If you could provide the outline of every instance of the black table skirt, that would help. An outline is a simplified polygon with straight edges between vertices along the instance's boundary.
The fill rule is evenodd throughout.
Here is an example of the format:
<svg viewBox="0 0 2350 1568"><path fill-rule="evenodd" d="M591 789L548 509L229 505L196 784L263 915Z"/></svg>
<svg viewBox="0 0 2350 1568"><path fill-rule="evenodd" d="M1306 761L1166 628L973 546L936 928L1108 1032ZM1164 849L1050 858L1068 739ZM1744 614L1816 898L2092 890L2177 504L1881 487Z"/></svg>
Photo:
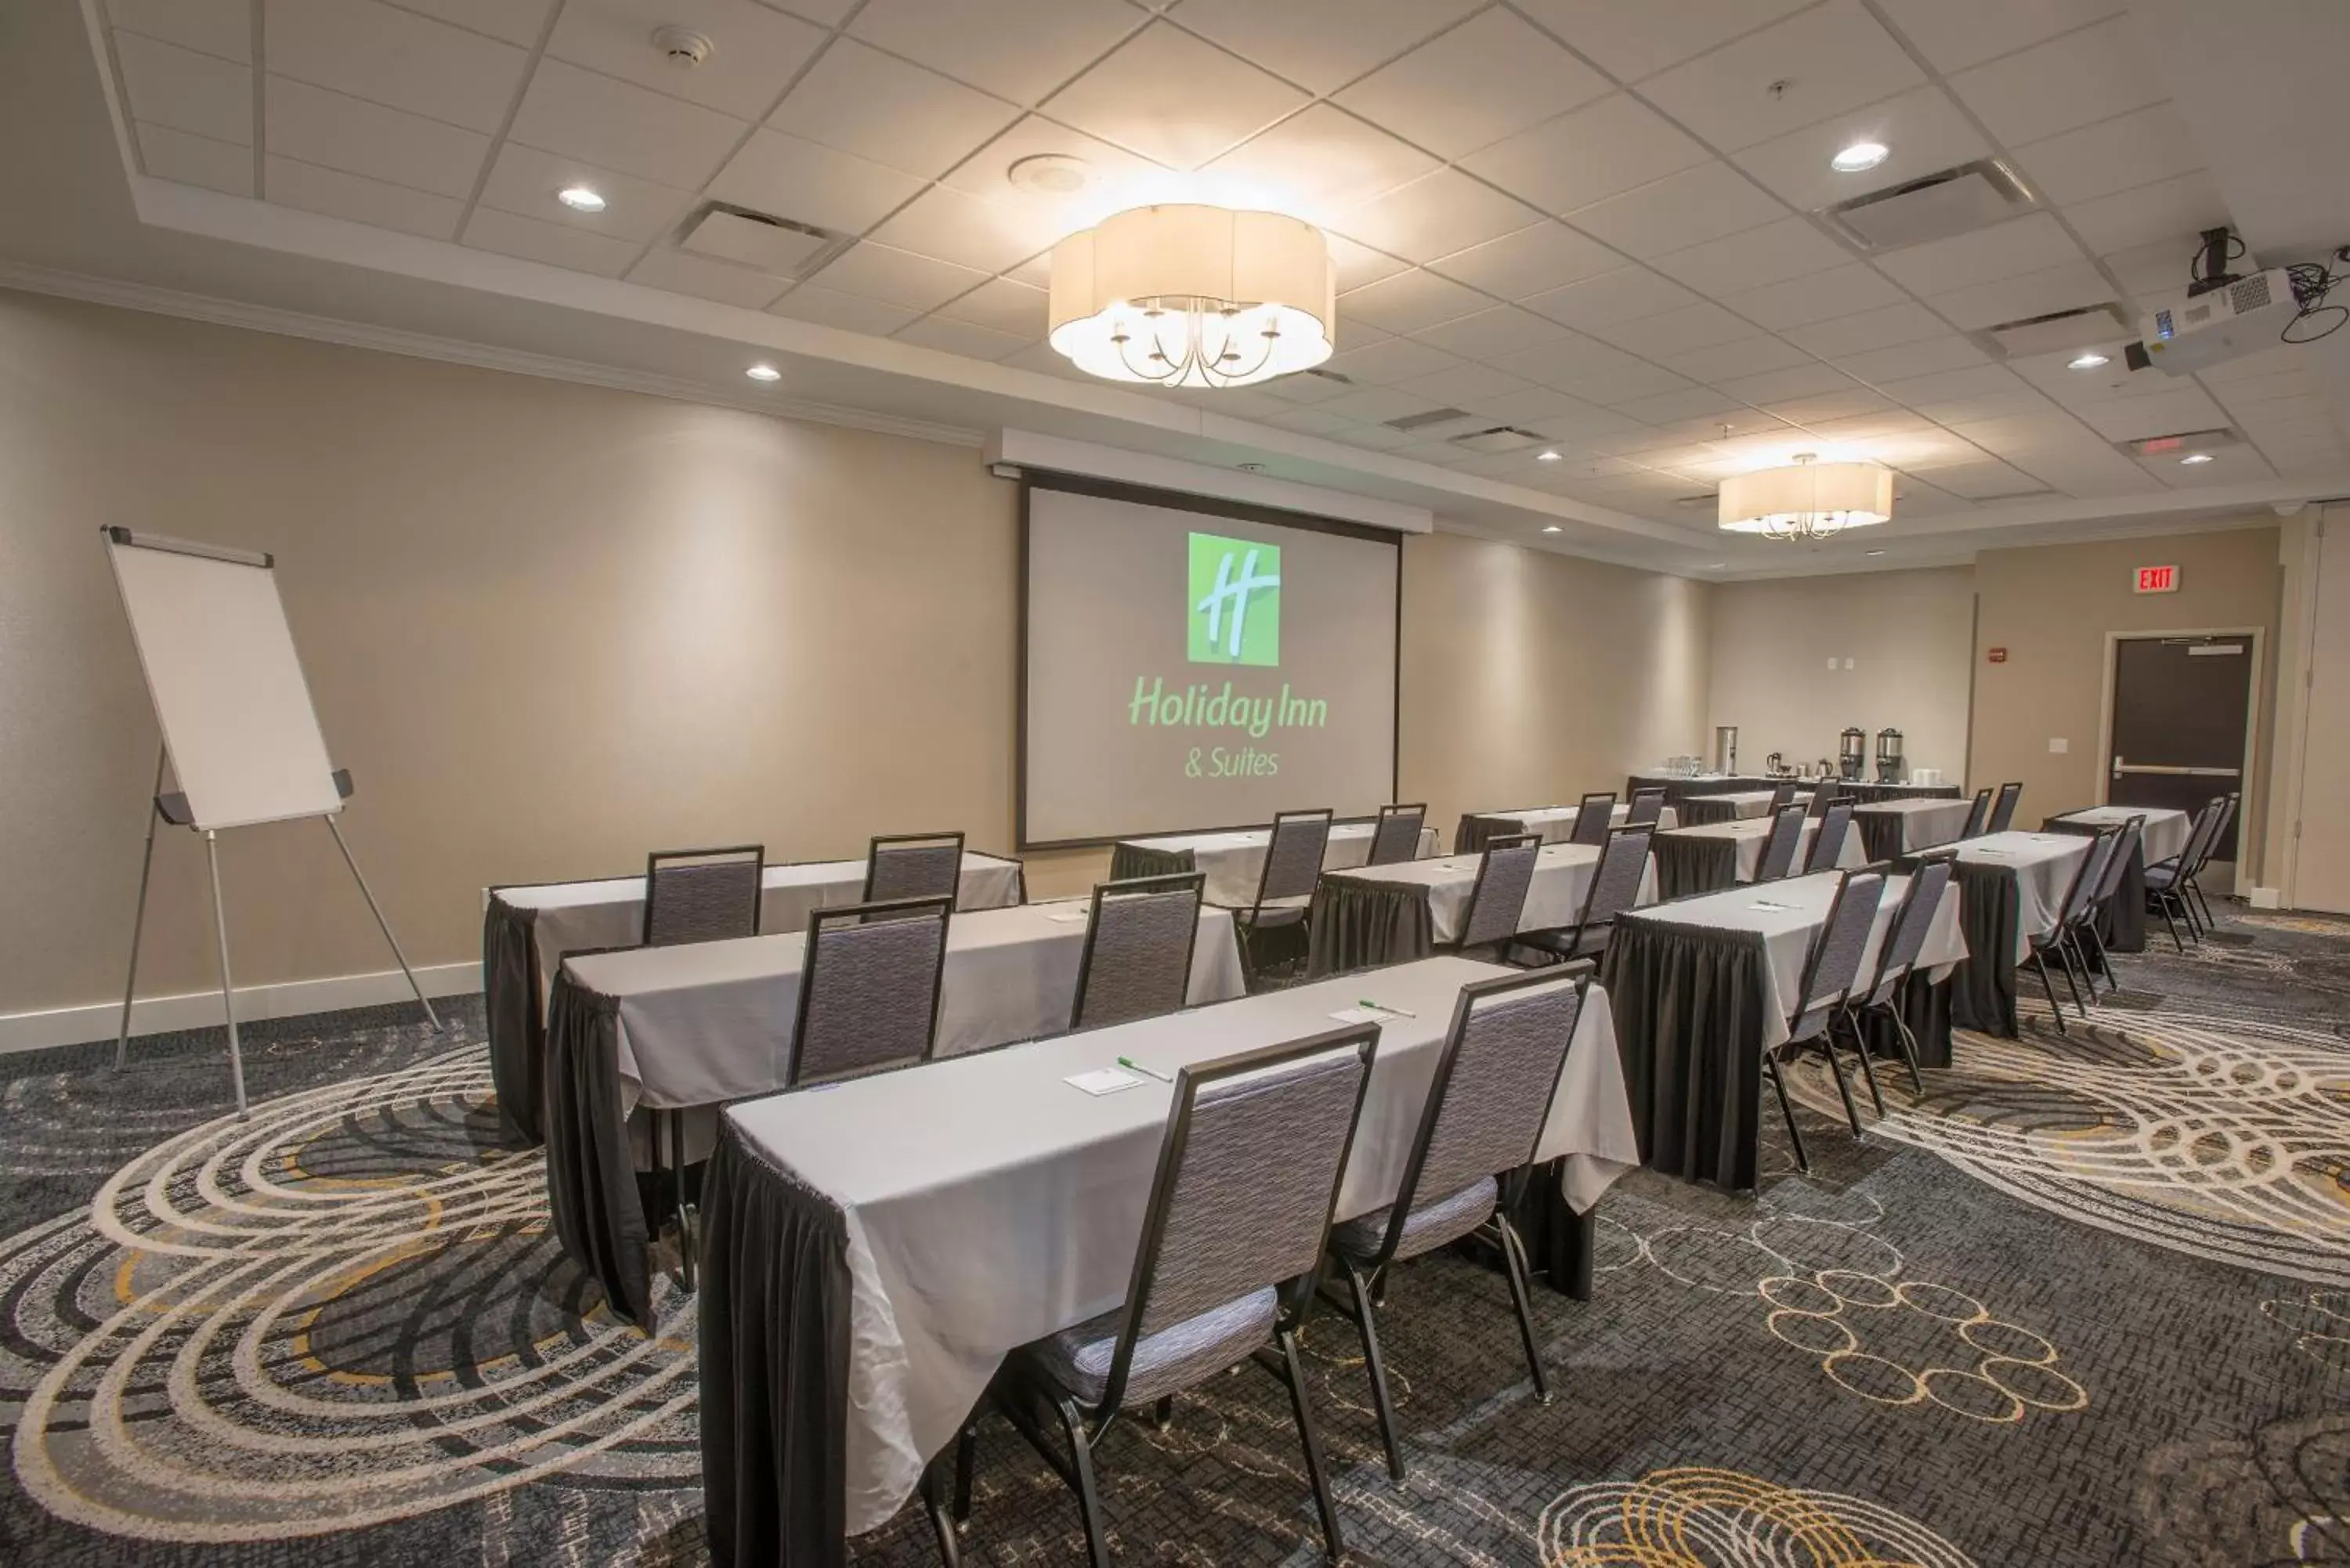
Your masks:
<svg viewBox="0 0 2350 1568"><path fill-rule="evenodd" d="M1950 1022L1957 1027L2012 1037L2017 1033L2015 950L2019 919L2019 895L2013 869L1960 860L1955 868L1961 898L1961 926L1970 956L1951 974Z"/></svg>
<svg viewBox="0 0 2350 1568"><path fill-rule="evenodd" d="M1610 997L1627 1094L1643 1162L1659 1171L1743 1190L1755 1186L1767 957L1762 934L1635 919L1619 921L1603 959L1599 976Z"/></svg>
<svg viewBox="0 0 2350 1568"><path fill-rule="evenodd" d="M851 1285L845 1217L835 1203L760 1157L724 1123L706 1185L698 1311L699 1405L708 1544L713 1563L723 1568L839 1568L847 1560L845 1435L847 1425Z"/></svg>
<svg viewBox="0 0 2350 1568"><path fill-rule="evenodd" d="M1859 831L1865 851L1871 862L1897 860L1904 855L1903 834L1906 819L1902 814L1876 812L1860 809L1854 814L1853 824Z"/></svg>
<svg viewBox="0 0 2350 1568"><path fill-rule="evenodd" d="M1510 1201L1509 1216L1526 1250L1529 1270L1563 1294L1586 1302L1592 1298L1596 1209L1578 1214L1567 1203L1563 1191L1564 1159L1537 1164Z"/></svg>
<svg viewBox="0 0 2350 1568"><path fill-rule="evenodd" d="M1738 819L1737 803L1708 795L1690 795L1675 805L1679 826L1703 826L1730 822Z"/></svg>
<svg viewBox="0 0 2350 1568"><path fill-rule="evenodd" d="M1627 800L1641 788L1663 788L1666 793L1666 803L1679 808L1690 795L1728 793L1772 787L1778 781L1761 775L1733 775L1705 779L1693 779L1667 775L1632 775L1627 779L1625 794ZM1683 811L1679 818L1685 826L1691 820Z"/></svg>
<svg viewBox="0 0 2350 1568"><path fill-rule="evenodd" d="M1873 804L1907 799L1957 799L1962 796L1962 789L1957 784L1925 785L1838 782L1839 797L1855 801L1858 804Z"/></svg>
<svg viewBox="0 0 2350 1568"><path fill-rule="evenodd" d="M483 938L483 969L492 1075L496 1092L501 1140L511 1147L531 1147L543 1140L542 1109L545 1077L544 1021L539 1012L542 986L535 939L536 909L510 907L493 890L484 916Z"/></svg>
<svg viewBox="0 0 2350 1568"><path fill-rule="evenodd" d="M1308 909L1308 976L1316 979L1356 971L1419 961L1434 951L1432 912L1426 886L1326 875L1319 881Z"/></svg>
<svg viewBox="0 0 2350 1568"><path fill-rule="evenodd" d="M618 1079L618 1000L576 983L567 969L557 975L549 1008L546 1115L546 1180L554 1228L567 1256L601 1284L613 1314L647 1329L652 1325L650 1237L657 1216L649 1213L635 1167Z"/></svg>
<svg viewBox="0 0 2350 1568"><path fill-rule="evenodd" d="M1953 975L1937 983L1923 972L1914 973L1905 981L1898 1001L1900 1012L1915 1040L1921 1068L1946 1068L1951 1064ZM1898 1060L1901 1054L1901 1043L1893 1023L1877 1012L1860 1014L1861 1032L1875 1056Z"/></svg>
<svg viewBox="0 0 2350 1568"><path fill-rule="evenodd" d="M1524 831L1524 823L1513 818L1473 813L1463 815L1456 827L1451 852L1456 856L1482 853L1489 841L1494 837L1513 836Z"/></svg>
<svg viewBox="0 0 2350 1568"><path fill-rule="evenodd" d="M1669 900L1726 889L1736 885L1738 863L1736 841L1716 836L1687 835L1678 832L1661 832L1651 837L1651 853L1657 872L1659 899Z"/></svg>
<svg viewBox="0 0 2350 1568"><path fill-rule="evenodd" d="M2118 887L2096 922L2097 935L2108 951L2136 953L2145 951L2147 936L2144 847L2142 836L2126 865ZM2061 816L2044 819L2040 831L2093 836L2098 829L2095 825L2072 821Z"/></svg>
<svg viewBox="0 0 2350 1568"><path fill-rule="evenodd" d="M1121 880L1149 877L1188 874L1197 869L1195 856L1191 850L1159 850L1123 842L1113 844L1109 873L1110 880Z"/></svg>

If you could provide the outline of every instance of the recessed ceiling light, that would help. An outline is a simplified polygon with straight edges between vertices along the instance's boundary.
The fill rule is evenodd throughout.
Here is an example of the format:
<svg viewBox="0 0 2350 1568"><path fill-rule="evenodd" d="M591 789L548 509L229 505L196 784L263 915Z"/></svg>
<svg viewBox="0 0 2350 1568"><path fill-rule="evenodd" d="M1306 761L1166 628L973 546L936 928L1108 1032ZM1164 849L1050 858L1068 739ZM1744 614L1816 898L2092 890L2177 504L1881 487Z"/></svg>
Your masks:
<svg viewBox="0 0 2350 1568"><path fill-rule="evenodd" d="M1538 461L1552 462L1562 461L1562 454L1554 450L1544 450L1537 454Z"/></svg>
<svg viewBox="0 0 2350 1568"><path fill-rule="evenodd" d="M754 380L762 382L774 382L780 379L781 372L772 365L762 362L750 366L745 372L746 376Z"/></svg>
<svg viewBox="0 0 2350 1568"><path fill-rule="evenodd" d="M2109 357L2093 350L2082 353L2068 362L2068 368L2078 370L2093 369L2109 364Z"/></svg>
<svg viewBox="0 0 2350 1568"><path fill-rule="evenodd" d="M1874 168L1884 162L1889 155L1889 149L1883 144L1870 141L1861 141L1846 146L1831 159L1832 168L1840 172L1861 172Z"/></svg>
<svg viewBox="0 0 2350 1568"><path fill-rule="evenodd" d="M1872 549L1865 552L1865 555L1871 557L1881 556L1887 553L1884 549Z"/></svg>
<svg viewBox="0 0 2350 1568"><path fill-rule="evenodd" d="M607 205L607 200L593 189L585 185L573 185L558 192L558 200L566 206L583 213L596 213L603 211Z"/></svg>
<svg viewBox="0 0 2350 1568"><path fill-rule="evenodd" d="M1562 532L1561 526L1555 524L1543 526L1542 533L1548 535L1555 535Z"/></svg>
<svg viewBox="0 0 2350 1568"><path fill-rule="evenodd" d="M1046 153L1024 157L1014 161L1006 171L1007 182L1017 189L1042 195L1067 195L1083 190L1092 182L1095 173L1087 160L1068 154Z"/></svg>
<svg viewBox="0 0 2350 1568"><path fill-rule="evenodd" d="M2213 461L2212 454L2202 452L2196 452L2184 457L2179 460L2182 465L2194 465L2207 463Z"/></svg>

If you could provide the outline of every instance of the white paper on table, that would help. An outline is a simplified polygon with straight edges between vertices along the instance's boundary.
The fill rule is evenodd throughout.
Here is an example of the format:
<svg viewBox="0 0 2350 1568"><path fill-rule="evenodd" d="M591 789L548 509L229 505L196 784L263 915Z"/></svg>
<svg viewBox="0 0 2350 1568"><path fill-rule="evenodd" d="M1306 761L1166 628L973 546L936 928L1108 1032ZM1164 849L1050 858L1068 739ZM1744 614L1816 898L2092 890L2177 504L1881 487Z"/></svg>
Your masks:
<svg viewBox="0 0 2350 1568"><path fill-rule="evenodd" d="M1089 911L1084 908L1073 910L1048 914L1047 919L1052 921L1062 923L1083 923L1089 919Z"/></svg>
<svg viewBox="0 0 2350 1568"><path fill-rule="evenodd" d="M1350 1007L1335 1011L1326 1015L1333 1020L1344 1023L1377 1023L1395 1015L1378 1009L1359 1007Z"/></svg>
<svg viewBox="0 0 2350 1568"><path fill-rule="evenodd" d="M1104 1096L1136 1086L1144 1082L1142 1078L1121 1069L1113 1067L1066 1076L1065 1082L1092 1096Z"/></svg>

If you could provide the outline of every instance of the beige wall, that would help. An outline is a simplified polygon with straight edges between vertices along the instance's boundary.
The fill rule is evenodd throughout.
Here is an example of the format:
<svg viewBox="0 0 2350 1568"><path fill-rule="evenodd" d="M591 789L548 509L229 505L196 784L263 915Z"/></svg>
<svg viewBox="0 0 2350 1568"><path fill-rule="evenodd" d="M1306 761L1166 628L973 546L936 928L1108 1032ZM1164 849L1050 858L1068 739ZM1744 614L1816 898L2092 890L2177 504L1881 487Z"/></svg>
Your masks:
<svg viewBox="0 0 2350 1568"><path fill-rule="evenodd" d="M1972 632L1974 581L1969 567L1794 578L1720 585L1713 592L1707 751L1712 725L1739 725L1741 767L1760 770L1770 752L1783 752L1789 765L1837 757L1841 731L1856 725L1868 732L1873 758L1876 732L1889 726L1902 730L1909 765L1939 768L1951 784L1964 779L1969 714L1968 661Z"/></svg>

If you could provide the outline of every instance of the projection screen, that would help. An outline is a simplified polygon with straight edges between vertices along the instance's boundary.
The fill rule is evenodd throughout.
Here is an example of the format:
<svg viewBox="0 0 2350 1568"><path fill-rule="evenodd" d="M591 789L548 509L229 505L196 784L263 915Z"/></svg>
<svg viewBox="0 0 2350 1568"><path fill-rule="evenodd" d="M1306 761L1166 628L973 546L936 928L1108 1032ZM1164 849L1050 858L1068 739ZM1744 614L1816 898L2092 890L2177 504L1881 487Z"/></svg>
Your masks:
<svg viewBox="0 0 2350 1568"><path fill-rule="evenodd" d="M1369 815L1393 797L1396 782L1399 535L1374 528L1173 493L1032 472L1024 487L1024 650L1020 838L1024 848L1084 844L1156 834L1264 825L1280 810L1332 807L1341 817Z"/></svg>

